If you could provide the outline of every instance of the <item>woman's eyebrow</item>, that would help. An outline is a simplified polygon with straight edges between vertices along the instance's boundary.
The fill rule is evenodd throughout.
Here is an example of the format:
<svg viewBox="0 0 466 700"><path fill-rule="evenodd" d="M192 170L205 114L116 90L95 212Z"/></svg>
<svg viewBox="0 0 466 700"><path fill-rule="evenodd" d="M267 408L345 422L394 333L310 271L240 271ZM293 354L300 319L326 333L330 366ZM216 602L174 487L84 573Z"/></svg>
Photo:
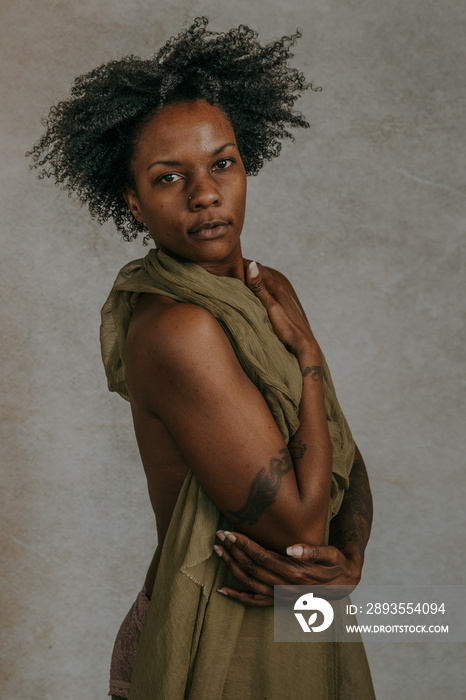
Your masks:
<svg viewBox="0 0 466 700"><path fill-rule="evenodd" d="M155 161L151 163L147 166L147 170L148 170L155 165L162 164L160 165L173 166L180 166L181 164L180 162L176 161L165 161L159 160L161 161Z"/></svg>
<svg viewBox="0 0 466 700"><path fill-rule="evenodd" d="M148 170L155 165L163 165L173 167L182 165L179 161L165 160L159 160L151 163L147 166L147 170ZM237 148L237 144L233 142L227 142L211 153L212 157L220 154L223 150L229 146L233 146L233 147Z"/></svg>
<svg viewBox="0 0 466 700"><path fill-rule="evenodd" d="M217 149L212 153L212 156L215 156L221 153L226 147L230 146L237 147L237 144L233 142L230 142L226 143Z"/></svg>

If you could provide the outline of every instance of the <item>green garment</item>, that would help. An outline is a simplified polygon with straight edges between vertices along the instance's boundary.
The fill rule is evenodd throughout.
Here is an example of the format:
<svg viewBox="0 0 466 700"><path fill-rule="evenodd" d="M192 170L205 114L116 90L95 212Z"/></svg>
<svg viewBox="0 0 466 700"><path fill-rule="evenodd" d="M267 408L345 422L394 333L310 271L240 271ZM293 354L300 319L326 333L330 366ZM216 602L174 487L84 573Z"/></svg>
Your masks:
<svg viewBox="0 0 466 700"><path fill-rule="evenodd" d="M369 700L374 697L364 649L361 643L274 643L273 638L273 608L249 608L217 593L221 586L235 584L232 576L212 551L217 528L234 529L202 490L193 474L189 473L180 492L163 547L148 616L139 641L131 683L130 700L286 700L292 696L316 700ZM141 293L161 294L181 302L202 306L214 315L227 335L244 371L261 391L286 443L299 427L298 414L302 383L301 373L296 358L286 350L274 333L266 312L260 301L240 280L212 275L193 263L181 263L158 250L151 250L145 258L131 262L121 270L102 312L101 344L109 388L127 399L124 347L131 315ZM333 467L329 520L339 511L354 457L354 442L337 400L328 368L324 361L324 397L333 452Z"/></svg>

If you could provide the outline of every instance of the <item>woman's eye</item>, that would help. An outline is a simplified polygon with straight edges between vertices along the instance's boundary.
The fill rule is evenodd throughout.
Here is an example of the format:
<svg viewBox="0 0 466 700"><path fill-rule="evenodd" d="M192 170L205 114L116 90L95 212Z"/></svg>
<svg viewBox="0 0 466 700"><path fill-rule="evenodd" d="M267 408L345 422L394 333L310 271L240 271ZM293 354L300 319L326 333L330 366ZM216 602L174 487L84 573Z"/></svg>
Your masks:
<svg viewBox="0 0 466 700"><path fill-rule="evenodd" d="M181 176L175 173L168 173L159 178L159 182L170 183L175 182L180 179Z"/></svg>
<svg viewBox="0 0 466 700"><path fill-rule="evenodd" d="M226 169L230 167L232 165L233 161L232 159L223 159L216 162L215 167L218 169Z"/></svg>

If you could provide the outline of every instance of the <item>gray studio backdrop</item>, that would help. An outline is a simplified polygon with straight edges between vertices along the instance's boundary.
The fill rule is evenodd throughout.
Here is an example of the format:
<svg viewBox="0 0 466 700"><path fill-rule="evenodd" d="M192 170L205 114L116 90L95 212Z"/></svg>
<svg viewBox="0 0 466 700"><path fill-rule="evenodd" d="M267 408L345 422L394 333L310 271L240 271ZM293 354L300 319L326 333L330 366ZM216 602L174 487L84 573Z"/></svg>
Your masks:
<svg viewBox="0 0 466 700"><path fill-rule="evenodd" d="M67 93L74 76L112 58L131 53L147 56L194 15L209 14L214 30L248 22L267 40L303 27L294 62L323 92L306 94L299 105L313 125L284 147L282 156L249 181L249 203L244 235L244 254L283 271L294 282L330 364L340 400L370 470L375 502L375 520L364 573L365 583L465 583L464 546L464 356L465 112L465 8L462 0L294 0L215 2L127 0L1 0L2 212L1 282L2 432L2 500L1 511L3 676L0 682L2 696L14 700L102 699L106 696L109 656L118 626L140 587L155 545L155 528L132 430L129 405L107 391L98 346L99 310L121 265L145 253L140 242L123 243L110 224L100 228L84 210L49 183L36 181L23 155L41 134L40 118ZM368 650L379 700L429 700L462 698L466 683L463 644L372 644Z"/></svg>

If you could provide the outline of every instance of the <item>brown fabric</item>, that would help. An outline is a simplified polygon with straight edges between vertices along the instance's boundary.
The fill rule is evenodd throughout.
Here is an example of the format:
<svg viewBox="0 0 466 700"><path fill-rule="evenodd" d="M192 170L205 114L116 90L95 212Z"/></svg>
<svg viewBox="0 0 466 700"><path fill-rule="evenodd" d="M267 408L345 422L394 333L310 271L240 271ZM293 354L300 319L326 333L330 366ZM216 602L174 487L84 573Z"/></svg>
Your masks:
<svg viewBox="0 0 466 700"><path fill-rule="evenodd" d="M273 641L273 608L248 608L215 592L220 586L236 584L213 551L216 529L231 527L189 472L182 487L165 540L147 619L140 637L131 680L129 700L281 700L292 697L326 700L352 697L361 700L372 700L374 696L363 645L356 643L349 670L347 657L335 643L278 644ZM135 261L123 268L102 311L102 352L110 389L127 398L124 347L129 322L140 292L162 294L182 302L198 304L211 312L225 331L245 372L261 391L286 442L297 429L302 380L298 364L276 337L262 304L248 288L237 279L215 277L193 263L183 264L154 249L142 260ZM328 368L324 362L324 398L333 453L332 484L328 520L339 511L354 457L354 443L348 426L337 400Z"/></svg>

